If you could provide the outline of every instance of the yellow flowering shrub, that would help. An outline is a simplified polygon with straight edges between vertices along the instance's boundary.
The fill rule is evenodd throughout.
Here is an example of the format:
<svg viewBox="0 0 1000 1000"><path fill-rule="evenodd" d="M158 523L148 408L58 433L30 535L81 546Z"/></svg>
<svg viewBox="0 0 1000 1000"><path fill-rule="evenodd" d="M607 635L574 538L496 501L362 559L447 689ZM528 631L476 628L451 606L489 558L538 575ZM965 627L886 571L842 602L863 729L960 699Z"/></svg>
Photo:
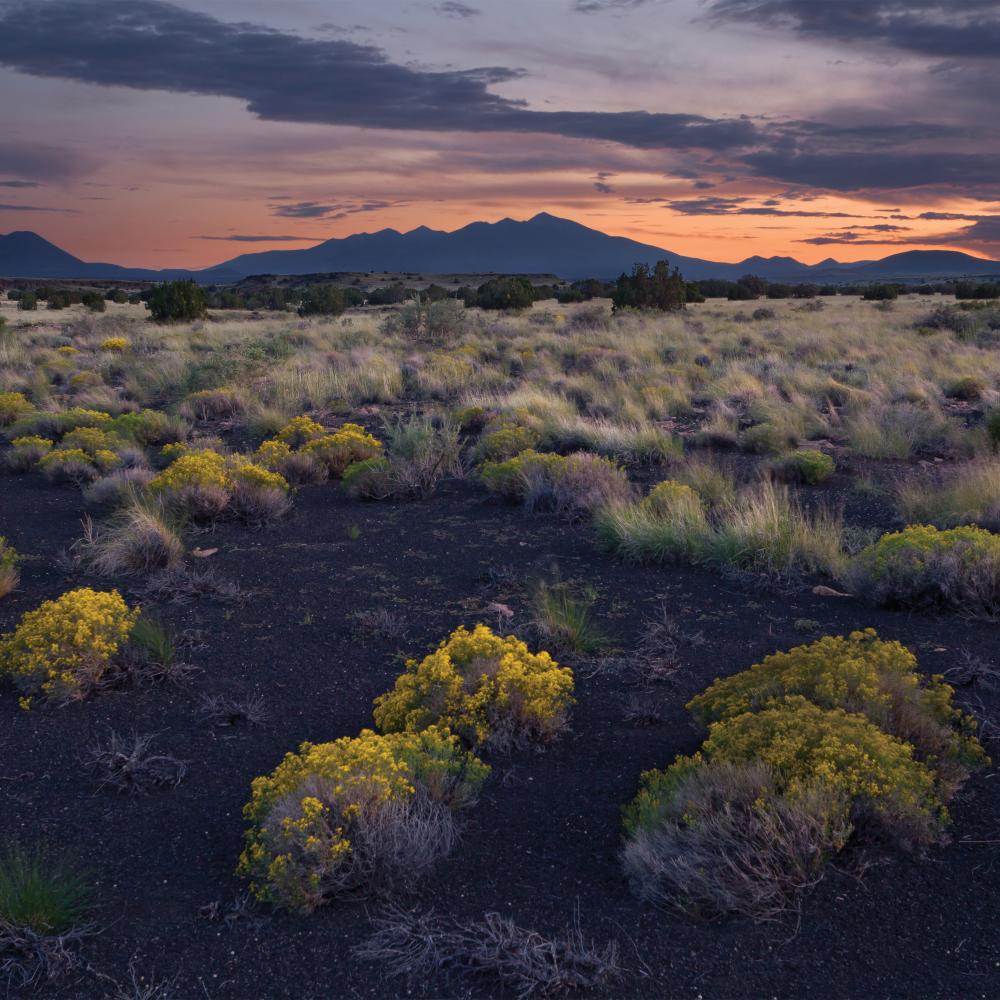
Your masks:
<svg viewBox="0 0 1000 1000"><path fill-rule="evenodd" d="M253 462L237 457L230 462L230 474L233 485L237 484L264 489L276 489L287 492L290 486L282 475Z"/></svg>
<svg viewBox="0 0 1000 1000"><path fill-rule="evenodd" d="M96 456L92 456L81 449L75 448L68 449L58 449L50 451L38 460L37 466L49 479L64 480L73 480L95 478L97 473L97 463ZM111 453L116 460L117 456Z"/></svg>
<svg viewBox="0 0 1000 1000"><path fill-rule="evenodd" d="M516 424L506 424L484 435L480 441L478 450L483 459L490 461L504 461L538 445L541 436L534 429Z"/></svg>
<svg viewBox="0 0 1000 1000"><path fill-rule="evenodd" d="M152 494L177 493L190 488L229 490L231 482L227 469L226 457L210 450L185 451L150 481L148 489Z"/></svg>
<svg viewBox="0 0 1000 1000"><path fill-rule="evenodd" d="M94 456L100 451L113 451L123 445L121 439L108 431L95 427L79 427L67 433L60 442L59 448L72 449L81 449L89 455Z"/></svg>
<svg viewBox="0 0 1000 1000"><path fill-rule="evenodd" d="M33 406L23 394L18 392L0 392L0 427L6 427L12 425L18 420L26 416L34 410Z"/></svg>
<svg viewBox="0 0 1000 1000"><path fill-rule="evenodd" d="M101 344L101 349L108 352L117 353L121 353L127 351L131 346L130 342L126 337L107 337Z"/></svg>
<svg viewBox="0 0 1000 1000"><path fill-rule="evenodd" d="M826 636L813 643L770 655L761 662L728 678L718 680L686 706L706 725L780 703L786 696L801 696L822 708L862 714L886 732L913 744L924 762L933 768L955 765L974 768L987 760L975 733L976 721L952 705L953 689L938 676L925 678L918 672L916 656L899 642L881 640L872 628L842 636Z"/></svg>
<svg viewBox="0 0 1000 1000"><path fill-rule="evenodd" d="M339 477L349 465L379 456L382 452L382 443L358 424L346 423L335 432L311 439L302 445L301 452L316 458L326 466L331 476Z"/></svg>
<svg viewBox="0 0 1000 1000"><path fill-rule="evenodd" d="M929 525L911 525L901 531L888 533L856 555L848 568L846 580L852 591L878 605L894 607L948 607L969 615L992 618L1000 613L1000 534L970 525L941 530Z"/></svg>
<svg viewBox="0 0 1000 1000"><path fill-rule="evenodd" d="M536 478L550 481L556 479L565 466L566 457L553 453L540 453L531 449L526 449L515 456L500 462L488 461L484 462L479 470L480 477L488 490L506 500L514 502L523 498L530 480Z"/></svg>
<svg viewBox="0 0 1000 1000"><path fill-rule="evenodd" d="M40 694L58 701L68 701L85 697L104 674L121 646L126 642L139 616L139 609L130 609L118 591L102 592L81 588L66 593L58 599L44 602L39 608L25 613L14 632L0 636L0 676L6 676L26 695Z"/></svg>
<svg viewBox="0 0 1000 1000"><path fill-rule="evenodd" d="M258 898L304 913L339 895L376 889L371 880L385 874L377 870L386 860L378 856L376 829L395 828L389 835L397 840L404 835L410 809L427 800L448 811L471 805L489 772L488 766L463 750L459 739L446 731L431 727L419 733L377 734L369 730L325 744L303 743L298 753L289 753L272 774L255 779L244 815L250 824L237 872L251 880L251 890Z"/></svg>
<svg viewBox="0 0 1000 1000"><path fill-rule="evenodd" d="M573 673L568 667L560 667L547 652L531 653L525 643L512 636L502 638L480 623L471 631L461 626L432 653L420 661L408 660L405 672L397 678L394 689L375 699L374 719L384 732L418 732L429 726L443 725L473 744L500 746L524 740L551 740L565 727L573 698Z"/></svg>
<svg viewBox="0 0 1000 1000"><path fill-rule="evenodd" d="M310 440L322 437L327 434L326 428L308 416L301 415L293 418L280 430L275 439L286 444L292 448L298 448Z"/></svg>
<svg viewBox="0 0 1000 1000"><path fill-rule="evenodd" d="M80 353L78 349L71 345L62 345L57 348L57 353L64 356L70 357Z"/></svg>
<svg viewBox="0 0 1000 1000"><path fill-rule="evenodd" d="M40 459L53 449L54 443L51 439L35 435L26 435L14 438L11 442L11 448L5 457L6 466L13 471L24 472L35 466Z"/></svg>
<svg viewBox="0 0 1000 1000"><path fill-rule="evenodd" d="M929 843L938 838L949 817L939 795L933 771L913 757L912 746L880 730L863 716L838 709L823 709L800 696L789 696L758 712L747 712L712 724L700 752L690 757L680 757L666 770L645 772L640 792L624 813L627 833L655 825L682 778L703 764L760 762L775 776L777 792L794 799L822 787L840 797L847 811L883 821L887 830L901 833L903 840Z"/></svg>
<svg viewBox="0 0 1000 1000"><path fill-rule="evenodd" d="M276 439L270 439L263 442L254 453L254 461L263 468L274 470L284 461L292 455L292 448L284 441Z"/></svg>
<svg viewBox="0 0 1000 1000"><path fill-rule="evenodd" d="M103 384L103 379L99 372L89 371L79 372L71 376L69 380L69 385L72 390L81 390L95 387Z"/></svg>

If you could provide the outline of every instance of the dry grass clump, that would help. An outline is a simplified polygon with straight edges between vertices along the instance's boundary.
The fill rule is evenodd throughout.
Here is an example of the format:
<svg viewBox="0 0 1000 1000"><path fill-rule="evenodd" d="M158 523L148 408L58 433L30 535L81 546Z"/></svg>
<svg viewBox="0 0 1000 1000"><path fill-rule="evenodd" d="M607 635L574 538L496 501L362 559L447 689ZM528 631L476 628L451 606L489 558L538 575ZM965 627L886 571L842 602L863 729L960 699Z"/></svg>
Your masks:
<svg viewBox="0 0 1000 1000"><path fill-rule="evenodd" d="M622 848L622 864L634 892L640 899L704 917L737 914L759 920L775 920L798 906L802 893L822 880L825 864L847 841L852 831L839 794L821 787L794 798L780 793L772 771L760 762L738 763L725 762L691 770L681 779L657 824L637 829ZM770 804L766 811L758 807L763 798Z"/></svg>
<svg viewBox="0 0 1000 1000"><path fill-rule="evenodd" d="M902 482L897 488L896 505L901 518L907 523L928 523L940 528L950 528L965 524L975 524L992 531L1000 530L1000 459L988 458L968 463L951 470L922 477L912 477Z"/></svg>
<svg viewBox="0 0 1000 1000"><path fill-rule="evenodd" d="M176 787L183 779L187 770L187 764L172 755L156 752L153 748L154 734L141 735L135 732L128 736L112 730L106 738L99 740L91 747L88 757L89 765L97 771L101 788L112 788L118 791L133 794L146 792L156 787Z"/></svg>
<svg viewBox="0 0 1000 1000"><path fill-rule="evenodd" d="M176 566L182 561L185 549L178 527L159 504L137 501L100 525L96 525L88 515L83 518L83 537L72 546L72 553L92 571L104 577L130 574L147 574Z"/></svg>
<svg viewBox="0 0 1000 1000"><path fill-rule="evenodd" d="M519 997L548 996L606 988L622 980L624 973L614 941L602 947L586 940L577 922L560 935L552 938L522 927L497 913L487 913L482 921L463 923L436 916L432 911L416 913L394 908L375 918L373 935L354 951L359 958L377 962L389 975L420 979L442 972L477 978L490 977L515 990Z"/></svg>

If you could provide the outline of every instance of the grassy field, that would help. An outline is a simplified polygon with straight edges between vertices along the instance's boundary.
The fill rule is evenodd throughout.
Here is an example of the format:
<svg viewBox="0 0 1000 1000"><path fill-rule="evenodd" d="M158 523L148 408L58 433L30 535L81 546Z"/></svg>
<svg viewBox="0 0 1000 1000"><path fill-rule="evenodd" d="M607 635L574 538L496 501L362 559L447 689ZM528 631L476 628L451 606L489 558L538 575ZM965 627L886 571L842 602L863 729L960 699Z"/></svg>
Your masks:
<svg viewBox="0 0 1000 1000"><path fill-rule="evenodd" d="M410 306L352 310L335 318L218 312L192 324L154 325L142 306L22 312L0 299L0 881L0 981L45 997L102 998L575 995L684 997L994 995L998 982L995 747L1000 703L1000 308L909 295L886 305L849 297L696 304L674 314L613 313L608 302L537 305L518 314Z"/></svg>

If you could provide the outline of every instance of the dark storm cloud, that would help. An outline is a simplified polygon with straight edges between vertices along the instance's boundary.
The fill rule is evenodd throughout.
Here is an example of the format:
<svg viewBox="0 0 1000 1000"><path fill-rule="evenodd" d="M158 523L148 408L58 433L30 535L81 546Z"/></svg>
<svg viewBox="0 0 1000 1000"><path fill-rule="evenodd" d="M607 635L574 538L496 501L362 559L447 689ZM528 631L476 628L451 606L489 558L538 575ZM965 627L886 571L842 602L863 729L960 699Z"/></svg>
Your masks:
<svg viewBox="0 0 1000 1000"><path fill-rule="evenodd" d="M770 27L790 27L803 35L849 42L876 43L937 58L972 58L997 59L1000 55L1000 7L995 0L838 0L832 3L821 0L709 0L708 9L713 18L747 21Z"/></svg>
<svg viewBox="0 0 1000 1000"><path fill-rule="evenodd" d="M763 151L746 155L743 160L753 172L760 176L806 186L847 192L869 189L897 189L924 186L978 186L1000 188L996 156L988 154L913 151L865 153L861 151L810 153L793 151Z"/></svg>
<svg viewBox="0 0 1000 1000"><path fill-rule="evenodd" d="M97 163L92 157L79 151L55 147L24 144L14 140L5 139L0 145L0 173L14 176L19 184L43 181L58 182L72 180L83 176L96 169ZM0 25L3 19L3 9L0 5Z"/></svg>
<svg viewBox="0 0 1000 1000"><path fill-rule="evenodd" d="M0 203L0 211L5 212L47 213L76 214L75 210L70 209L41 206Z"/></svg>
<svg viewBox="0 0 1000 1000"><path fill-rule="evenodd" d="M246 23L230 23L159 0L9 0L0 7L0 63L24 73L103 85L231 97L245 101L249 110L263 119L395 129L531 132L614 141L642 148L702 148L722 151L746 146L758 140L757 128L747 119L711 119L699 115L639 112L533 112L522 103L490 93L489 86L520 78L519 70L502 67L433 71L394 64L377 48L340 39L311 39Z"/></svg>
<svg viewBox="0 0 1000 1000"><path fill-rule="evenodd" d="M890 244L902 246L913 245L948 245L978 249L995 257L1000 255L1000 215L979 216L971 225L955 231L938 234L892 236L886 239L872 238L857 231L876 227L853 227L849 230L823 234L812 238L802 239L797 242L816 246L831 245L885 245ZM957 218L949 213L926 212L921 215L921 219L938 219Z"/></svg>
<svg viewBox="0 0 1000 1000"><path fill-rule="evenodd" d="M285 218L339 220L352 215L378 211L390 208L399 207L403 202L380 200L361 202L350 202L323 204L310 201L271 205L271 215Z"/></svg>
<svg viewBox="0 0 1000 1000"><path fill-rule="evenodd" d="M814 211L778 208L779 202L770 200L759 206L745 204L751 199L742 198L708 197L696 199L676 200L669 201L665 207L686 215L698 216L707 215L728 215L818 218L854 218L850 213Z"/></svg>
<svg viewBox="0 0 1000 1000"><path fill-rule="evenodd" d="M39 182L23 180L8 179L6 180L0 180L0 188L15 189L25 189L36 188L42 186Z"/></svg>

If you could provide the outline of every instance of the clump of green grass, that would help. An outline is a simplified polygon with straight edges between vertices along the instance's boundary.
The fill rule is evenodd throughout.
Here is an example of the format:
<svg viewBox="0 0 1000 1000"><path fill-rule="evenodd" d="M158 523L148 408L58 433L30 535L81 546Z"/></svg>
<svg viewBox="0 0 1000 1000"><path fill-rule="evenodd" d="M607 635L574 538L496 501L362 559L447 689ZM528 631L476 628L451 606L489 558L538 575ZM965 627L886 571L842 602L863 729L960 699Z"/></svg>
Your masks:
<svg viewBox="0 0 1000 1000"><path fill-rule="evenodd" d="M608 639L593 620L593 608L597 598L597 592L591 587L577 588L567 583L548 584L543 582L537 586L533 596L534 625L542 639L559 648L590 655L599 652L608 645Z"/></svg>
<svg viewBox="0 0 1000 1000"><path fill-rule="evenodd" d="M60 935L78 927L87 914L90 892L88 882L82 873L64 861L56 859L49 852L37 847L31 849L15 843L0 850L0 925L29 930L40 935Z"/></svg>

